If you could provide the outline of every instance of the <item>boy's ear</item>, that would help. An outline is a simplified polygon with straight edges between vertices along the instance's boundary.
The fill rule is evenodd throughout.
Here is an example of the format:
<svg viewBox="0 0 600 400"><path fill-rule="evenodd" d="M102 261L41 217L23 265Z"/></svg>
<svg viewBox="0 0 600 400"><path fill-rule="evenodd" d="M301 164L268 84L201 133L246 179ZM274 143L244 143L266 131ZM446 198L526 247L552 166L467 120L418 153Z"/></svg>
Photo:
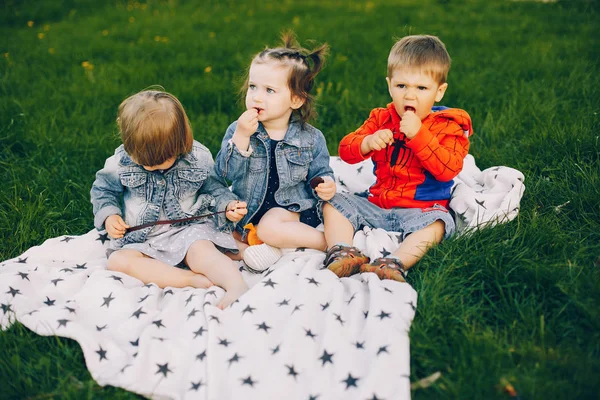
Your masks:
<svg viewBox="0 0 600 400"><path fill-rule="evenodd" d="M441 101L443 97L448 86L448 84L446 83L444 83L440 85L437 90L435 100L437 102Z"/></svg>
<svg viewBox="0 0 600 400"><path fill-rule="evenodd" d="M388 88L388 91L391 97L392 94L391 91L391 82L389 77L384 78L386 79L387 84Z"/></svg>
<svg viewBox="0 0 600 400"><path fill-rule="evenodd" d="M302 107L306 100L299 97L300 96L292 95L291 101L291 105L292 109L296 110Z"/></svg>

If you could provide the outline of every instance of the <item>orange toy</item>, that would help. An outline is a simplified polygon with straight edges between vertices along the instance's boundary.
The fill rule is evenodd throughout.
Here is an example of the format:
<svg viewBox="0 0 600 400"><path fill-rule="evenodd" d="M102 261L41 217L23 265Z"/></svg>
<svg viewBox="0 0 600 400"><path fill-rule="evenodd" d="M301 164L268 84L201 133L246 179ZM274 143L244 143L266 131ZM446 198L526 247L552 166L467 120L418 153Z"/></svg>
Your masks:
<svg viewBox="0 0 600 400"><path fill-rule="evenodd" d="M259 239L257 234L257 230L255 226L251 223L247 223L243 228L247 230L248 230L247 238L247 242L250 246L254 245L263 244L264 242Z"/></svg>

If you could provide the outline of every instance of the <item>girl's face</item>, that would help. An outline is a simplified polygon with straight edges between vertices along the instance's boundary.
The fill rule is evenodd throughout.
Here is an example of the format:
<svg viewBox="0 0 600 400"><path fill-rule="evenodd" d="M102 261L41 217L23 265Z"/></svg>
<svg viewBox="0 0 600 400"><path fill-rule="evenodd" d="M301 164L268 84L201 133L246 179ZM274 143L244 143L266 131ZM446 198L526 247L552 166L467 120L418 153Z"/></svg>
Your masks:
<svg viewBox="0 0 600 400"><path fill-rule="evenodd" d="M290 72L290 67L279 63L275 61L269 61L265 63L254 63L250 66L248 88L246 96L246 105L247 109L255 108L258 112L258 120L263 123L266 129L275 128L275 129L287 126L292 112L302 106L303 101L293 94L288 85L288 80Z"/></svg>

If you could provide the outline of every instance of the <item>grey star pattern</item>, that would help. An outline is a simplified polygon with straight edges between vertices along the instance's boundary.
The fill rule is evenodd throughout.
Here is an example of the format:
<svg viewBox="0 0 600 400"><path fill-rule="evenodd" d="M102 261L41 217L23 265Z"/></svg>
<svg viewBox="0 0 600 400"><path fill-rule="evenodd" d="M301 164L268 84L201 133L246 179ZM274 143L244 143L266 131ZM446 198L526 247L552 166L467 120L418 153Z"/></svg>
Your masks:
<svg viewBox="0 0 600 400"><path fill-rule="evenodd" d="M197 338L198 336L202 336L205 330L205 329L202 325L197 331L193 332L194 334L194 338Z"/></svg>
<svg viewBox="0 0 600 400"><path fill-rule="evenodd" d="M101 307L106 306L108 309L110 305L110 302L114 300L116 298L112 297L112 291L108 296L103 298L104 300L104 301L101 306Z"/></svg>
<svg viewBox="0 0 600 400"><path fill-rule="evenodd" d="M346 390L350 388L351 387L357 387L357 383L360 378L357 378L353 377L349 372L347 379L340 381L346 384Z"/></svg>
<svg viewBox="0 0 600 400"><path fill-rule="evenodd" d="M98 350L96 352L99 356L99 361L102 361L103 359L108 360L107 356L106 358L107 353L106 349L105 351L100 345Z"/></svg>
<svg viewBox="0 0 600 400"><path fill-rule="evenodd" d="M262 282L265 288L266 287L268 286L274 288L277 283L273 281L270 278L266 281Z"/></svg>
<svg viewBox="0 0 600 400"><path fill-rule="evenodd" d="M332 353L328 353L325 349L323 352L323 355L318 359L322 361L322 365L323 367L326 363L330 363L333 364L333 362L332 358L334 354Z"/></svg>
<svg viewBox="0 0 600 400"><path fill-rule="evenodd" d="M59 328L62 326L67 327L67 323L71 321L66 319L65 319L61 319L57 321L59 325L56 327Z"/></svg>
<svg viewBox="0 0 600 400"><path fill-rule="evenodd" d="M256 381L254 381L250 375L246 378L242 378L242 384L244 385L248 385L252 387L258 382Z"/></svg>
<svg viewBox="0 0 600 400"><path fill-rule="evenodd" d="M168 373L172 373L173 371L168 368L168 363L163 364L159 364L157 363L158 370L157 371L155 374L157 374L162 373L165 378L167 377Z"/></svg>
<svg viewBox="0 0 600 400"><path fill-rule="evenodd" d="M270 325L269 327L265 322L260 323L262 324L256 324L258 330L263 330L267 333L268 333L268 329L271 329Z"/></svg>
<svg viewBox="0 0 600 400"><path fill-rule="evenodd" d="M6 294L11 294L13 298L18 294L21 294L19 289L14 289L13 287L9 286L9 291L6 292Z"/></svg>
<svg viewBox="0 0 600 400"><path fill-rule="evenodd" d="M95 240L98 240L102 242L103 245L105 242L111 240L108 237L108 233L103 233L105 234L99 234L99 237Z"/></svg>

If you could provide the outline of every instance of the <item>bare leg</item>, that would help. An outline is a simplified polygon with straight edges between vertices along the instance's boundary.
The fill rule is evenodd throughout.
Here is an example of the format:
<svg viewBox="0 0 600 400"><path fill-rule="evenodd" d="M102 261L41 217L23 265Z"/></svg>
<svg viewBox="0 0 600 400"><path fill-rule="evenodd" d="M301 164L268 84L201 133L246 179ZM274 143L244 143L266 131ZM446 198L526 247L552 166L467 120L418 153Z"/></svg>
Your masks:
<svg viewBox="0 0 600 400"><path fill-rule="evenodd" d="M216 306L222 309L226 307L248 290L248 288L234 262L216 248L213 243L207 240L198 240L191 245L185 258L186 264L195 272L206 275L215 284L225 289L226 294Z"/></svg>
<svg viewBox="0 0 600 400"><path fill-rule="evenodd" d="M261 219L257 227L257 234L262 241L272 246L280 248L288 248L303 247L325 251L326 247L325 237L323 233L316 229L299 221L299 214L288 211L282 208L271 208Z"/></svg>
<svg viewBox="0 0 600 400"><path fill-rule="evenodd" d="M416 264L430 248L436 244L441 242L445 231L445 226L444 222L440 220L436 220L434 223L418 231L416 231L407 236L401 243L399 247L393 254L398 257L403 264L406 270L410 268Z"/></svg>
<svg viewBox="0 0 600 400"><path fill-rule="evenodd" d="M188 286L199 288L208 288L214 284L205 276L192 271L174 267L155 259L149 257L136 250L126 249L121 249L111 254L108 260L108 269L114 271L122 272L138 279L145 283L154 283L163 288L167 286L180 288Z"/></svg>
<svg viewBox="0 0 600 400"><path fill-rule="evenodd" d="M239 251L236 255L230 252L226 252L225 255L231 259L235 261L238 261L243 259L243 255L246 248L249 247L247 243L240 240L242 239L241 234L237 231L235 231L231 234L234 238Z"/></svg>
<svg viewBox="0 0 600 400"><path fill-rule="evenodd" d="M353 244L354 228L347 218L336 209L328 203L325 203L323 207L324 227L326 243L328 248L340 243L344 243L350 246Z"/></svg>

